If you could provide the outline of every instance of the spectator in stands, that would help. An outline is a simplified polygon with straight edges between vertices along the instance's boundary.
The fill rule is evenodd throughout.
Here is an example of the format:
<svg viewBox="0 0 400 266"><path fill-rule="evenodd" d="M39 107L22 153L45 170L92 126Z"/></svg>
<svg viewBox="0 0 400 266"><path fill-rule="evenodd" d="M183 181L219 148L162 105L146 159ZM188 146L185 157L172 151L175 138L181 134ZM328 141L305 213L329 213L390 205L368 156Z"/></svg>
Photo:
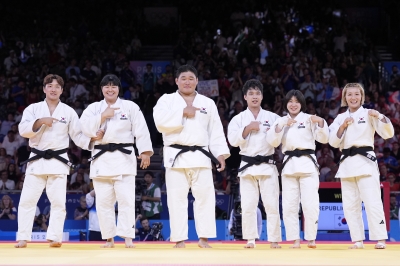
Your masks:
<svg viewBox="0 0 400 266"><path fill-rule="evenodd" d="M143 75L143 91L146 97L149 95L153 94L154 91L156 87L155 87L157 83L157 78L156 74L152 72L153 65L150 63L149 62L146 66L146 71Z"/></svg>
<svg viewBox="0 0 400 266"><path fill-rule="evenodd" d="M17 211L13 204L11 197L7 195L3 195L0 205L0 219L11 220L15 220L17 215Z"/></svg>
<svg viewBox="0 0 400 266"><path fill-rule="evenodd" d="M70 182L72 184L76 182L77 180L77 175L79 174L83 176L83 179L84 183L88 184L90 183L90 179L89 175L84 171L88 169L88 165L84 164L81 164L78 169L78 171L73 174L72 174Z"/></svg>
<svg viewBox="0 0 400 266"><path fill-rule="evenodd" d="M89 212L86 201L86 196L81 196L80 201L80 206L77 207L74 212L74 220L85 220L89 219Z"/></svg>
<svg viewBox="0 0 400 266"><path fill-rule="evenodd" d="M44 214L39 214L35 220L33 226L32 231L35 232L47 232L48 228L47 222L48 220Z"/></svg>
<svg viewBox="0 0 400 266"><path fill-rule="evenodd" d="M0 148L0 171L5 170L6 170L7 166L7 156L6 149L2 148Z"/></svg>
<svg viewBox="0 0 400 266"><path fill-rule="evenodd" d="M103 240L101 234L98 218L96 209L95 198L95 192L96 191L92 190L90 192L86 194L86 201L87 207L89 211L89 224L88 228L89 232L88 239L90 241L101 241Z"/></svg>
<svg viewBox="0 0 400 266"><path fill-rule="evenodd" d="M156 241L159 239L154 239L154 237L151 233L151 229L150 224L148 218L139 214L136 219L135 224L135 226L140 219L140 221L141 227L136 227L135 231L138 236L140 241ZM162 234L161 237L162 239Z"/></svg>
<svg viewBox="0 0 400 266"><path fill-rule="evenodd" d="M11 92L11 96L15 102L17 102L19 106L25 106L25 98L24 96L26 92L25 91L26 85L24 81L19 81L17 86L13 87L12 91Z"/></svg>
<svg viewBox="0 0 400 266"><path fill-rule="evenodd" d="M1 171L0 172L0 179L1 177L0 184L0 190L13 190L15 187L15 182L12 180L8 179L8 175L7 170L3 170Z"/></svg>
<svg viewBox="0 0 400 266"><path fill-rule="evenodd" d="M7 120L4 120L1 124L0 134L5 135L10 131L13 124L15 124L14 114L12 113L8 113L7 116Z"/></svg>
<svg viewBox="0 0 400 266"><path fill-rule="evenodd" d="M390 220L399 220L399 205L398 207L397 199L395 194L391 194L390 197Z"/></svg>
<svg viewBox="0 0 400 266"><path fill-rule="evenodd" d="M390 155L391 151L390 148L386 147L383 150L383 157L379 159L378 158L378 163L384 163L386 166L388 170L388 172L396 172L399 170L399 166L398 161L394 157Z"/></svg>
<svg viewBox="0 0 400 266"><path fill-rule="evenodd" d="M2 144L2 147L6 149L6 151L7 155L12 156L12 157L15 156L17 150L20 146L20 142L15 139L15 135L14 131L10 130L7 134L7 138L5 138Z"/></svg>
<svg viewBox="0 0 400 266"><path fill-rule="evenodd" d="M389 173L387 176L387 181L389 181L390 191L391 192L400 192L400 184L396 182L396 178L394 174L393 173Z"/></svg>
<svg viewBox="0 0 400 266"><path fill-rule="evenodd" d="M150 171L146 171L144 175L144 179L147 186L147 187L145 191L145 195L142 196L142 206L144 211L144 215L149 219L160 219L160 213L162 212L161 193L160 189L157 185L153 183L154 174Z"/></svg>
<svg viewBox="0 0 400 266"><path fill-rule="evenodd" d="M9 180L13 180L16 184L20 176L20 171L19 167L15 167L17 166L13 163L10 163L7 168L8 178Z"/></svg>
<svg viewBox="0 0 400 266"><path fill-rule="evenodd" d="M76 100L87 101L88 99L89 93L86 89L82 84L78 84L76 79L75 77L71 77L69 80L70 90L70 97L68 100L73 103L75 103Z"/></svg>

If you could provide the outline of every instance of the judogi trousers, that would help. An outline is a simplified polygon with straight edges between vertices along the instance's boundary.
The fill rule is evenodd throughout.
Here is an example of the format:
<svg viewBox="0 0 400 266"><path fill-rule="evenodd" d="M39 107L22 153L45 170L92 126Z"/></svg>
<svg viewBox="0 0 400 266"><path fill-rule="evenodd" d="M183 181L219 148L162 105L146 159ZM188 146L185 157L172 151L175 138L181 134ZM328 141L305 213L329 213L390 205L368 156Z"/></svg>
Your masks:
<svg viewBox="0 0 400 266"><path fill-rule="evenodd" d="M248 240L259 238L257 224L257 209L260 193L267 216L267 229L268 241L273 242L278 242L282 241L281 236L281 226L279 211L279 183L277 175L269 176L255 176L247 175L242 177L241 176L240 187L241 198L242 218L242 226L243 238Z"/></svg>
<svg viewBox="0 0 400 266"><path fill-rule="evenodd" d="M361 203L364 202L369 229L369 240L383 240L388 238L385 219L381 197L381 191L379 177L378 173L370 176L345 178L341 178L341 184L343 208L345 217L349 227L352 241L360 241L365 239L365 231L362 216L362 210Z"/></svg>
<svg viewBox="0 0 400 266"><path fill-rule="evenodd" d="M65 208L66 200L66 193L67 175L64 174L60 175L34 175L26 174L18 208L18 226L17 241L23 240L27 241L31 241L32 230L37 204L40 197L45 187L46 189L46 193L51 205L50 218L47 232L46 239L56 242L61 242L63 233L64 222L66 217L66 212Z"/></svg>
<svg viewBox="0 0 400 266"><path fill-rule="evenodd" d="M94 188L96 195L96 207L102 238L105 239L113 238L117 235L123 238L135 238L135 175L122 175L122 178L118 180L110 178L94 178L93 181ZM118 200L118 222L116 226L115 209L115 204Z"/></svg>
<svg viewBox="0 0 400 266"><path fill-rule="evenodd" d="M216 204L214 187L212 173L211 169L207 168L166 168L166 176L167 198L170 220L170 226L171 232L170 239L173 243L188 239L188 196L189 188L191 188L192 194L195 199L193 206L196 231L199 238L216 238L215 208Z"/></svg>
<svg viewBox="0 0 400 266"><path fill-rule="evenodd" d="M319 196L318 192L319 186L319 178L318 173L314 173L307 176L292 176L282 175L282 199L283 217L286 233L286 240L290 241L300 239L299 220L299 203L301 202L305 222L304 227L305 232L304 237L307 240L315 240L318 228L319 206Z"/></svg>

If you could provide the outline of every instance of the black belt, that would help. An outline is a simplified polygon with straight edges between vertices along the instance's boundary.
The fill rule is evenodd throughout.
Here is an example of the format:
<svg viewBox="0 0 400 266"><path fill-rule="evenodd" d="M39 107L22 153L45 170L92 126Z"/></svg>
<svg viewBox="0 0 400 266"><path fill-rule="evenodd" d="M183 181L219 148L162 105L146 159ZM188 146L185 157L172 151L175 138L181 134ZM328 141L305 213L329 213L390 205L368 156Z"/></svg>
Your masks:
<svg viewBox="0 0 400 266"><path fill-rule="evenodd" d="M276 164L276 162L273 158L273 155L265 156L258 155L253 157L242 155L241 158L242 162L243 161L248 163L242 167L238 169L238 172L240 172L251 166L255 165L259 165L263 163Z"/></svg>
<svg viewBox="0 0 400 266"><path fill-rule="evenodd" d="M350 156L350 157L358 154L363 156L369 159L374 162L376 161L376 157L368 153L369 152L374 151L372 147L367 146L365 147L352 147L347 149L343 149L342 152L343 156L340 160L338 164L342 163L346 158Z"/></svg>
<svg viewBox="0 0 400 266"><path fill-rule="evenodd" d="M217 165L219 165L220 164L218 160L208 151L203 149L203 147L199 146L188 146L176 144L172 144L174 145L170 145L169 147L175 148L180 150L175 157L173 161L172 166L174 165L176 158L181 154L190 151L194 152L195 151L199 151L201 152L209 158Z"/></svg>
<svg viewBox="0 0 400 266"><path fill-rule="evenodd" d="M282 165L282 170L286 164L289 160L289 159L293 157L297 157L306 156L310 158L318 169L319 169L319 166L315 159L310 155L315 154L315 151L311 149L307 149L303 150L296 149L292 151L285 151L287 152L283 153L289 157L284 161Z"/></svg>
<svg viewBox="0 0 400 266"><path fill-rule="evenodd" d="M94 160L102 155L107 152L113 152L117 150L118 150L128 155L132 153L132 150L124 149L126 147L133 147L133 143L123 143L119 144L113 143L109 143L107 144L99 145L95 145L94 147L95 149L99 149L100 151L90 158L89 157L88 162L90 162Z"/></svg>
<svg viewBox="0 0 400 266"><path fill-rule="evenodd" d="M62 154L66 153L68 150L68 148L67 148L60 150L52 150L50 149L43 151L33 148L31 148L31 152L35 154L34 156L23 162L20 164L22 165L29 162L43 158L47 160L54 158L64 163L70 167L75 169L77 166L73 164L66 159L60 156Z"/></svg>

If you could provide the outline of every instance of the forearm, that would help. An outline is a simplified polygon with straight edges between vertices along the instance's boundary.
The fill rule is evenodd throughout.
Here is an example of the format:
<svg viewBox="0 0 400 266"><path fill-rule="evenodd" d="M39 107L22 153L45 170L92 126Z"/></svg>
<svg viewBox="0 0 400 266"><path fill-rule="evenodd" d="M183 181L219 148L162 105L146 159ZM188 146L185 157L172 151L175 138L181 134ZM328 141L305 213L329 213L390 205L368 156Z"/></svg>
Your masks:
<svg viewBox="0 0 400 266"><path fill-rule="evenodd" d="M247 138L248 134L249 135L251 131L248 126L246 126L243 131L242 135L243 139Z"/></svg>
<svg viewBox="0 0 400 266"><path fill-rule="evenodd" d="M40 120L42 119L37 119L33 125L32 127L32 131L34 132L38 131L43 124L44 123Z"/></svg>
<svg viewBox="0 0 400 266"><path fill-rule="evenodd" d="M341 127L339 127L338 132L337 130L336 136L340 139L342 136L345 130L345 128Z"/></svg>

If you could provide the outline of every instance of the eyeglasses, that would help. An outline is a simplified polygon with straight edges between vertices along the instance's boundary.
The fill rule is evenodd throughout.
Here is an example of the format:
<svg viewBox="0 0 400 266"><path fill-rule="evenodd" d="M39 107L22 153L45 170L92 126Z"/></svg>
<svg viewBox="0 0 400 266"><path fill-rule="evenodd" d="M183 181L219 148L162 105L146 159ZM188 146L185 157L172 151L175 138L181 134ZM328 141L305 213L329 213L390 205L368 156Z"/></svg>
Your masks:
<svg viewBox="0 0 400 266"><path fill-rule="evenodd" d="M345 85L344 88L345 89L351 87L357 87L363 89L363 86L359 83L349 83Z"/></svg>

